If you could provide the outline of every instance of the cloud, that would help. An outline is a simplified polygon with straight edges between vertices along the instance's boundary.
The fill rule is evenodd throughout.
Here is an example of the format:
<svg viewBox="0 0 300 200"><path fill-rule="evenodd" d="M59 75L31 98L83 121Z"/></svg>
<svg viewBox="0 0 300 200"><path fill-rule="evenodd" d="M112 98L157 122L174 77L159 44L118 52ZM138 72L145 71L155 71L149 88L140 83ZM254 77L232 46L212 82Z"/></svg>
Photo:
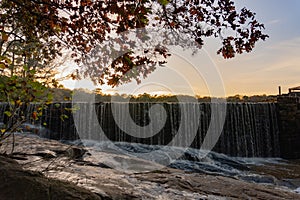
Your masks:
<svg viewBox="0 0 300 200"><path fill-rule="evenodd" d="M294 50L292 51L296 52L294 48L295 48L299 50L300 46L299 47L300 43L300 36L296 37L290 39L284 40L278 43L276 43L267 47L269 49L277 50L284 51L282 50L286 51L289 50L287 51ZM299 53L298 51L297 53Z"/></svg>
<svg viewBox="0 0 300 200"><path fill-rule="evenodd" d="M277 24L281 22L282 21L278 19L274 19L272 20L267 22L266 24L270 25Z"/></svg>
<svg viewBox="0 0 300 200"><path fill-rule="evenodd" d="M284 41L283 41L267 48L265 54L269 54L270 57L274 57L272 58L274 59L264 60L265 64L265 68L264 66L260 71L264 72L285 69L287 70L290 69L298 70L300 73L300 37L299 37L288 40Z"/></svg>
<svg viewBox="0 0 300 200"><path fill-rule="evenodd" d="M282 21L278 19L274 19L274 20L269 21L265 24L270 25L272 25L277 24L281 22Z"/></svg>

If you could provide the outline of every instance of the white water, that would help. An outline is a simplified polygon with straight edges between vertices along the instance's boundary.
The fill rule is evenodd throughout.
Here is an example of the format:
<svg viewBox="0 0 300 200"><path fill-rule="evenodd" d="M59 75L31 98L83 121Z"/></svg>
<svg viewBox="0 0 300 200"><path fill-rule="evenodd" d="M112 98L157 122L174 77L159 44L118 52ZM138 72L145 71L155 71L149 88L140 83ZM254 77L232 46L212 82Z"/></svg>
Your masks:
<svg viewBox="0 0 300 200"><path fill-rule="evenodd" d="M163 159L169 158L169 162L167 166L172 168L179 169L190 172L194 172L203 174L218 175L229 177L233 177L250 182L282 186L281 182L271 175L263 175L257 174L251 171L251 166L255 166L279 164L286 164L284 159L276 158L254 158L232 157L214 152L206 152L202 150L195 149L155 145L148 145L133 143L117 142L113 143L109 142L99 142L88 140L75 141L74 144L80 143L87 147L94 158L93 159L99 159L106 164L114 168L121 170L137 170L146 171L157 170L164 167ZM97 157L101 151L101 155L105 152L116 156L110 156L110 158L105 160L103 157ZM156 157L143 157L144 153L148 153L152 151L156 151Z"/></svg>

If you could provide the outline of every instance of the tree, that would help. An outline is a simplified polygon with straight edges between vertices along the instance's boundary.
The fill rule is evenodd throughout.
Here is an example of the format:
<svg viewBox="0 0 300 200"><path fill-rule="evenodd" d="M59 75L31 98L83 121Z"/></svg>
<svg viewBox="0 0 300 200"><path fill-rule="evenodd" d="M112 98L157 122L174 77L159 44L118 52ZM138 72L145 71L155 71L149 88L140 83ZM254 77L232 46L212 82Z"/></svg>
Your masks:
<svg viewBox="0 0 300 200"><path fill-rule="evenodd" d="M147 0L126 0L122 1L112 0L21 0L2 0L0 7L1 14L0 25L0 30L2 34L1 49L5 43L7 48L12 44L21 43L21 50L18 55L28 64L30 60L42 62L41 68L62 55L64 49L70 50L75 61L81 66L79 70L72 74L71 78L77 78L81 75L91 77L94 83L115 85L121 82L127 82L134 79L140 83L140 76L145 77L156 69L157 64L164 64L166 57L170 56L167 49L162 46L146 50L140 54L132 49L114 60L107 67L107 58L102 58L96 62L92 62L86 55L90 53L99 45L109 38L120 33L141 28L158 26L176 33L186 34L198 43L200 48L204 43L204 37L215 37L221 39L222 45L216 52L226 58L232 58L237 54L241 54L245 52L251 52L258 40L265 40L268 36L262 32L264 25L255 20L255 13L245 8L238 11L232 0L159 0L155 1ZM102 51L117 52L112 43L102 46ZM13 59L17 49L13 48L11 54L6 55ZM161 60L152 59L158 55L162 56ZM144 37L137 30L136 37ZM113 42L118 44L117 36ZM208 25L204 30L202 24ZM2 62L5 67L8 63ZM133 73L128 74L129 70Z"/></svg>
<svg viewBox="0 0 300 200"><path fill-rule="evenodd" d="M21 125L27 120L36 120L42 115L42 111L46 104L52 100L52 95L49 91L49 86L57 86L58 84L54 77L57 64L53 62L59 53L58 49L51 45L56 41L45 33L36 31L36 29L27 27L28 20L33 18L33 16L22 15L22 9L16 6L12 5L10 1L1 1L0 4L0 61L0 102L7 102L3 105L4 109L5 119L4 124L1 124L0 141L8 137L13 133L19 130ZM31 103L39 103L34 110L28 110Z"/></svg>
<svg viewBox="0 0 300 200"><path fill-rule="evenodd" d="M251 52L258 40L265 40L268 36L262 32L264 26L255 19L255 13L245 8L238 11L231 0L125 0L121 1L113 0L0 0L0 100L8 103L9 107L5 112L8 118L8 123L1 127L0 140L4 139L8 133L14 132L25 119L24 107L28 106L31 102L43 102L29 116L36 120L41 114L44 104L51 101L52 96L48 91L50 87L57 87L58 83L55 77L55 71L66 52L71 52L71 56L81 68L69 76L74 79L88 76L97 84L106 83L113 86L118 84L135 80L139 82L159 66L163 65L171 54L163 44L141 50L135 49L139 45L132 39L127 46L122 44L123 33L134 30L135 37L146 43L152 43L147 36L144 28L153 27L159 29L171 30L172 35L183 34L197 42L200 49L204 44L204 38L209 37L219 38L222 44L217 53L222 55L226 59L245 52ZM104 52L104 56L98 56L96 60L90 57L96 51ZM129 50L122 54L119 46L125 46ZM110 54L120 55L110 61Z"/></svg>

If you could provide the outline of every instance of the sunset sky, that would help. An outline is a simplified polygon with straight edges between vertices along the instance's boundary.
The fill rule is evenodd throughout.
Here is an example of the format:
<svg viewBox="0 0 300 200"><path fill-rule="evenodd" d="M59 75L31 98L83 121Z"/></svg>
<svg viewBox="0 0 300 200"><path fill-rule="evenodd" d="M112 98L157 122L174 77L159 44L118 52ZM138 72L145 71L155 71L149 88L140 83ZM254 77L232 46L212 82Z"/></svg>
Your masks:
<svg viewBox="0 0 300 200"><path fill-rule="evenodd" d="M287 92L288 87L300 86L300 21L300 0L240 0L235 2L238 8L246 7L257 13L257 18L260 22L264 23L266 28L265 32L271 37L264 42L259 42L254 51L248 54L238 55L235 59L225 60L220 56L215 53L220 46L216 39L208 39L202 51L192 64L188 57L185 57L185 53L178 53L170 59L166 67L160 68L157 70L139 85L132 83L112 89L106 86L102 86L104 91L114 93L113 92L134 94L147 92L152 94L157 93L176 93L205 96L209 95L216 96L228 96L238 94L244 95L265 94L278 94L278 86L282 86L283 92ZM208 68L215 68L219 72L221 81L224 83L225 94L219 84L213 85L212 80L207 81ZM79 87L94 88L88 81L72 82L74 81L65 81L64 85L69 88Z"/></svg>

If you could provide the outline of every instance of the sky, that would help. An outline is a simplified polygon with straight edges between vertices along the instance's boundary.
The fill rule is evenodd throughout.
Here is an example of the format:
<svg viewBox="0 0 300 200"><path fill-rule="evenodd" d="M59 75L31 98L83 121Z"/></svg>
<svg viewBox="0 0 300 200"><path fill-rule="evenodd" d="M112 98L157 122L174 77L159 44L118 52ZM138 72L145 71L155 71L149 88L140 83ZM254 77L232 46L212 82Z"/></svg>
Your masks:
<svg viewBox="0 0 300 200"><path fill-rule="evenodd" d="M109 93L118 93L137 94L146 92L152 94L182 94L206 96L230 96L238 94L243 95L260 95L264 94L271 95L278 94L278 86L281 86L284 94L291 87L300 86L300 21L300 0L235 0L237 8L245 7L255 12L259 22L265 24L266 32L270 37L265 42L261 41L257 44L255 49L251 53L239 55L232 59L226 60L215 53L220 46L216 39L207 39L204 47L199 54L193 57L188 55L187 52L174 49L174 54L165 67L160 67L139 85L134 82L115 88L111 88L107 86L101 86L104 92ZM68 88L84 88L93 89L95 88L90 81L84 80L79 82L69 81L64 81L63 84Z"/></svg>

